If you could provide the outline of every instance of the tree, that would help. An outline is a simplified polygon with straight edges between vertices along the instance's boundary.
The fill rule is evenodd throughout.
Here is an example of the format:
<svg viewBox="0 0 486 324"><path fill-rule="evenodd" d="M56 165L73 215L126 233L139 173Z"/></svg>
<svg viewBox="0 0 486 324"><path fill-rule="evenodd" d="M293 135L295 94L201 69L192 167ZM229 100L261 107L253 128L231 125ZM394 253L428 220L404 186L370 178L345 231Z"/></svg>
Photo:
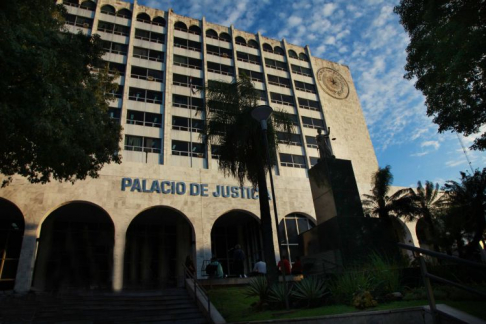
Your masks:
<svg viewBox="0 0 486 324"><path fill-rule="evenodd" d="M479 247L479 243L482 239L486 226L486 167L481 171L477 170L472 174L468 174L461 172L461 182L451 181L447 181L443 189L445 192L444 200L447 204L449 217L453 217L457 220L461 219L461 223L454 222L455 226L462 228L462 233L469 237L463 237L460 241L467 239L468 243L463 254L460 250L459 253L466 258L473 258ZM457 242L461 245L463 243Z"/></svg>
<svg viewBox="0 0 486 324"><path fill-rule="evenodd" d="M266 179L266 174L276 162L276 151L278 144L275 130L282 130L289 138L293 127L289 117L284 112L275 112L272 120L268 122L267 136L270 155L270 165L267 164L265 151L260 124L252 118L251 112L257 105L258 96L249 78L243 75L240 79L232 83L210 81L206 89L206 98L207 102L205 131L203 135L206 141L216 148L219 156L218 164L220 169L227 175L237 178L242 186L247 179L254 187L258 186L261 221L261 228L265 260L267 264L267 273L270 286L278 281L278 272L276 264L273 240L273 233Z"/></svg>
<svg viewBox="0 0 486 324"><path fill-rule="evenodd" d="M400 21L410 36L410 43L407 48L407 63L405 67L406 73L404 77L409 80L416 80L415 87L426 96L427 116L433 116L433 121L439 125L439 132L453 131L467 136L478 132L486 123L486 3L482 0L461 1L401 0L399 5L394 8L394 12L400 16ZM479 136L470 148L480 150L486 150L486 131Z"/></svg>
<svg viewBox="0 0 486 324"><path fill-rule="evenodd" d="M115 76L102 69L99 73L92 73L89 67L97 67L103 64L101 57L104 53L100 36L88 36L81 34L70 34L63 30L65 9L51 0L21 0L10 2L0 2L0 69L2 73L0 80L0 119L2 123L0 130L0 173L9 177L16 174L26 177L32 183L46 183L51 179L71 181L98 176L98 172L105 163L121 162L118 154L121 126L108 117L108 100L113 99L111 92L117 89L117 84L113 83Z"/></svg>
<svg viewBox="0 0 486 324"><path fill-rule="evenodd" d="M408 190L406 197L409 198L412 204L410 212L403 216L408 220L413 220L422 217L426 225L427 238L432 238L435 251L440 251L437 242L437 231L434 222L434 213L439 207L440 202L439 199L439 185L428 181L425 182L425 188L420 181L418 181L416 190Z"/></svg>
<svg viewBox="0 0 486 324"><path fill-rule="evenodd" d="M411 189L409 188L399 190L390 196L389 195L392 183L393 183L393 176L390 170L392 168L388 165L383 168L379 168L377 172L373 175L373 183L372 194L365 194L363 195L365 199L362 202L365 212L373 216L378 216L382 221L390 233L395 233L393 225L393 217L399 217L406 216L413 211L411 199L407 195ZM396 234L394 239L398 240Z"/></svg>

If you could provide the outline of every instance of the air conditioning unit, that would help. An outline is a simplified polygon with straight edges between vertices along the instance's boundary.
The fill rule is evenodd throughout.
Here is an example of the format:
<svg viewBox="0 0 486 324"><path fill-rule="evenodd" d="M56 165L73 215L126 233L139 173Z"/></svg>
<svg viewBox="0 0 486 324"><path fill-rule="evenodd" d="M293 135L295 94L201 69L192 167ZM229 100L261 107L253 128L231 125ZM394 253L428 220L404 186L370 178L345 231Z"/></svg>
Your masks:
<svg viewBox="0 0 486 324"><path fill-rule="evenodd" d="M87 23L83 23L83 27L86 28L90 28L90 25Z"/></svg>
<svg viewBox="0 0 486 324"><path fill-rule="evenodd" d="M154 77L150 76L148 76L147 79L149 81L154 81Z"/></svg>

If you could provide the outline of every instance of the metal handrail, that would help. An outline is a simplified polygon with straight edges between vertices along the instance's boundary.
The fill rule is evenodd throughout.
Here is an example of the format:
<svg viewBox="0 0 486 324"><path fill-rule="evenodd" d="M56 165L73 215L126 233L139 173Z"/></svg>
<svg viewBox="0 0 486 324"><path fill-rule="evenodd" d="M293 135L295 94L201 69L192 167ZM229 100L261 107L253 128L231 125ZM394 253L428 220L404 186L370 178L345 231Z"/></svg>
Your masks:
<svg viewBox="0 0 486 324"><path fill-rule="evenodd" d="M400 248L414 252L414 257L419 259L422 278L424 282L427 295L432 316L433 323L439 323L439 319L437 317L437 310L435 300L432 289L431 280L451 285L457 288L486 297L486 293L446 279L433 275L428 272L423 254L438 258L447 260L466 265L480 268L486 270L486 264L479 263L467 260L441 253L424 249L401 243L397 243L399 248Z"/></svg>
<svg viewBox="0 0 486 324"><path fill-rule="evenodd" d="M195 271L194 274L189 270L185 264L182 264L184 269L184 272L186 276L186 278L191 279L192 279L194 287L194 299L196 302L197 298L197 290L199 290L201 294L207 301L208 314L209 320L211 317L211 307L210 298L206 290L201 286L198 283ZM186 282L184 279L184 284L185 286Z"/></svg>

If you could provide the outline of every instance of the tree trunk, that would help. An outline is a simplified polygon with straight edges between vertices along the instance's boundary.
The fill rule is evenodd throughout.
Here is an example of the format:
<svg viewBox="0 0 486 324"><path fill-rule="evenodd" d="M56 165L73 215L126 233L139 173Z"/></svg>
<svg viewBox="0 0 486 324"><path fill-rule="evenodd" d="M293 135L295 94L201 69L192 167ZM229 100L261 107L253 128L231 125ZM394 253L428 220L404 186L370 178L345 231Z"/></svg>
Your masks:
<svg viewBox="0 0 486 324"><path fill-rule="evenodd" d="M266 179L263 167L259 168L258 175L259 201L260 205L261 225L260 224L261 230L263 247L265 260L267 267L267 279L270 287L274 284L278 282L278 270L276 262L274 245L273 240L273 235L272 224Z"/></svg>

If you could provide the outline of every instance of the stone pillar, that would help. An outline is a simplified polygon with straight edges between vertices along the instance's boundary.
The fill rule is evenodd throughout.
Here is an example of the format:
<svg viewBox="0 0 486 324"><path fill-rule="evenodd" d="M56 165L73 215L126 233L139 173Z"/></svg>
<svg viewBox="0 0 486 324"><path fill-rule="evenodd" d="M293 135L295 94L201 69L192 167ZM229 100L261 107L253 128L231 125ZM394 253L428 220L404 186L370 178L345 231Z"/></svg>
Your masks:
<svg viewBox="0 0 486 324"><path fill-rule="evenodd" d="M115 229L114 243L113 254L113 264L112 283L112 287L113 291L118 292L123 289L124 265L124 260L126 241L126 227L122 229Z"/></svg>
<svg viewBox="0 0 486 324"><path fill-rule="evenodd" d="M34 267L35 261L35 257L37 246L36 234L37 230L37 224L26 222L24 234L21 251L19 258L19 260L16 277L14 291L18 293L25 293L29 291L32 284Z"/></svg>

